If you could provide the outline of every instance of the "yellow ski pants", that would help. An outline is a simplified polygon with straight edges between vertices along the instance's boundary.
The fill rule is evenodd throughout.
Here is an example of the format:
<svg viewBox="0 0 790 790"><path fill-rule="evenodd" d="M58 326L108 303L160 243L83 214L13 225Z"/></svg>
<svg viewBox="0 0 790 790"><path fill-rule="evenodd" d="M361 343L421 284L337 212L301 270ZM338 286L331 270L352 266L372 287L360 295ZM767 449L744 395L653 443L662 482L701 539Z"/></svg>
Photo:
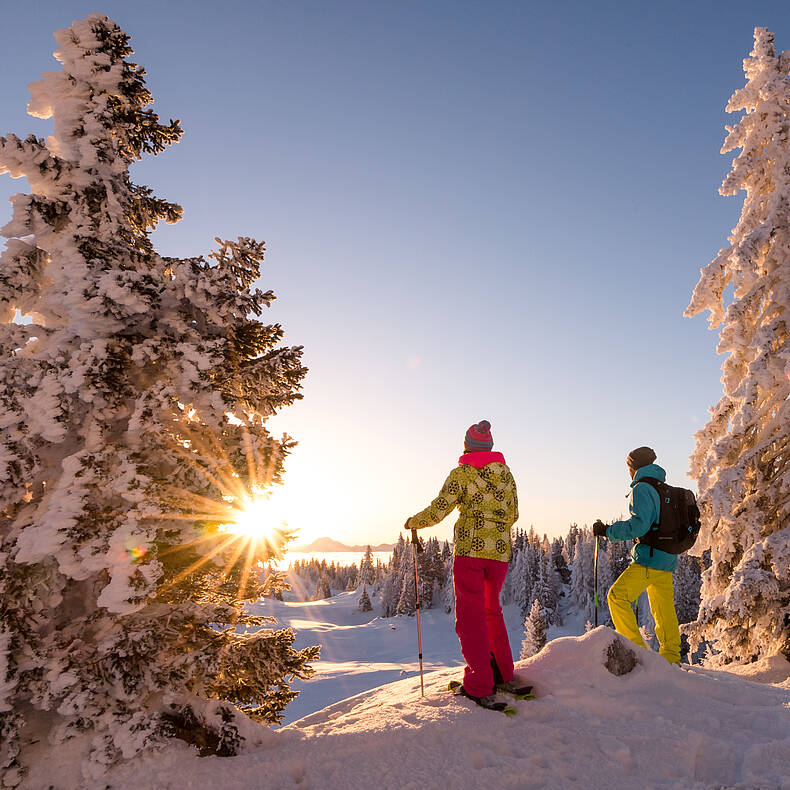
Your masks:
<svg viewBox="0 0 790 790"><path fill-rule="evenodd" d="M659 653L671 664L680 663L680 635L678 621L674 603L673 578L672 572L653 569L634 562L623 572L610 588L607 599L610 614L616 631L640 647L646 647L640 633L631 604L643 591L647 590L650 608L656 623L656 634L660 647Z"/></svg>

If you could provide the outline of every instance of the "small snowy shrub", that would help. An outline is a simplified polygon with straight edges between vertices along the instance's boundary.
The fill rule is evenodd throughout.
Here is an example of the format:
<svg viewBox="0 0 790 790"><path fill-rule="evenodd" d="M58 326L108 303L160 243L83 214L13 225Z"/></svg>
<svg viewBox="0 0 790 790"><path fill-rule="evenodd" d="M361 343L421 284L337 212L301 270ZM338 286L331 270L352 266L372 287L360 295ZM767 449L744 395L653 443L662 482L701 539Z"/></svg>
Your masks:
<svg viewBox="0 0 790 790"><path fill-rule="evenodd" d="M626 645L623 639L618 638L614 638L607 648L606 657L604 664L605 668L612 674L619 676L629 673L637 664L636 656L632 648Z"/></svg>

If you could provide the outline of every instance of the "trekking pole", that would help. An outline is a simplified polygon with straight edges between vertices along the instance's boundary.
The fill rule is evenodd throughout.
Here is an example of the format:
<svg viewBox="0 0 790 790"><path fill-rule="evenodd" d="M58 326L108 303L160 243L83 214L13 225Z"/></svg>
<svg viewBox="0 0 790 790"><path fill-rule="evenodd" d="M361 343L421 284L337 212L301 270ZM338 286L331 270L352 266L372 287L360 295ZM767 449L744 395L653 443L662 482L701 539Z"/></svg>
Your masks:
<svg viewBox="0 0 790 790"><path fill-rule="evenodd" d="M639 596L638 594L635 600L635 615L637 630L639 630ZM632 543L632 546L638 545L635 539ZM652 548L651 551L652 553Z"/></svg>
<svg viewBox="0 0 790 790"><path fill-rule="evenodd" d="M599 536L595 535L594 558L594 626L598 627L598 560Z"/></svg>
<svg viewBox="0 0 790 790"><path fill-rule="evenodd" d="M419 582L417 553L422 550L417 534L417 530L412 527L412 539L415 579L416 614L417 618L418 644L418 654L420 669L421 693L421 697L424 697L423 660L421 638L420 603L419 590Z"/></svg>

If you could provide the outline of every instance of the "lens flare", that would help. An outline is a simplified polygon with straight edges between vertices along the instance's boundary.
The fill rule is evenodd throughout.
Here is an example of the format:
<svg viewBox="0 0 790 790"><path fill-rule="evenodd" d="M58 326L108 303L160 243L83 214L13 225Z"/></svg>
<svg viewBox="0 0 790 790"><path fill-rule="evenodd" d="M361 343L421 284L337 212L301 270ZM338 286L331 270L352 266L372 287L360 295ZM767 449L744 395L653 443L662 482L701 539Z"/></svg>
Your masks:
<svg viewBox="0 0 790 790"><path fill-rule="evenodd" d="M147 552L147 548L140 546L136 546L132 548L126 550L132 562L138 561L144 557Z"/></svg>

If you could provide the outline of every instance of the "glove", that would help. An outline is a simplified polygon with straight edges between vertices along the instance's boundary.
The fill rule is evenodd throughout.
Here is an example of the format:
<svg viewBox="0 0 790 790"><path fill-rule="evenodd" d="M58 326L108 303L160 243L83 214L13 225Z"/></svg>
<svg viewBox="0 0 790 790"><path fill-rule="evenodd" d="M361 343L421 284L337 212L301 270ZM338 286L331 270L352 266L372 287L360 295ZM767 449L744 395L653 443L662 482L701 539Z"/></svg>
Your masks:
<svg viewBox="0 0 790 790"><path fill-rule="evenodd" d="M404 529L408 531L409 530L410 530L409 524L411 517L410 517L408 518L407 518L404 524Z"/></svg>
<svg viewBox="0 0 790 790"><path fill-rule="evenodd" d="M593 524L592 530L594 536L601 536L605 537L608 526L599 519Z"/></svg>

